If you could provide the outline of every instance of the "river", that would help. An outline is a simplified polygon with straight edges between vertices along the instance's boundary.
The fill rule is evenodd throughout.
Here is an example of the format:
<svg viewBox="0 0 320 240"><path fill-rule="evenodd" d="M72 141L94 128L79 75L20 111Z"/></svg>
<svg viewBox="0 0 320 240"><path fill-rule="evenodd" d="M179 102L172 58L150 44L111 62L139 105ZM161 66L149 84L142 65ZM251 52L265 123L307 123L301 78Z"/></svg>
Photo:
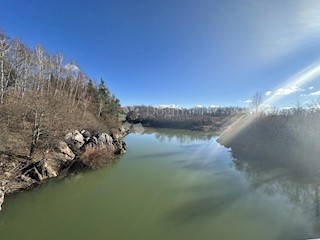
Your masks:
<svg viewBox="0 0 320 240"><path fill-rule="evenodd" d="M315 238L320 236L318 185L307 182L291 180L283 169L264 170L256 170L233 156L231 150L220 145L212 135L199 132L188 132L184 130L149 130L143 134L131 134L125 138L129 149L115 164L110 167L88 172L65 179L51 181L32 190L7 197L0 215L0 240L7 240L72 240L104 239L121 240L131 239L144 240L204 240L208 239L231 240L289 240Z"/></svg>

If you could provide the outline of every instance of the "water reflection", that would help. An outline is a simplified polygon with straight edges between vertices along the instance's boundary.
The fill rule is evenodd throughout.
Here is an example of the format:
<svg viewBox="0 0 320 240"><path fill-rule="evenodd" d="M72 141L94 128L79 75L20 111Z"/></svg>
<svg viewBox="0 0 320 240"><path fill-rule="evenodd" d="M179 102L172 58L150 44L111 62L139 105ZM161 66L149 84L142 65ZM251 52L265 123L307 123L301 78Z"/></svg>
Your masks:
<svg viewBox="0 0 320 240"><path fill-rule="evenodd" d="M238 192L231 192L228 194L207 196L188 201L183 203L169 213L167 220L174 221L175 224L184 224L190 222L194 222L200 219L203 220L203 218L215 216L216 219L220 214L225 212L229 207L243 195L246 193L242 192L240 195Z"/></svg>
<svg viewBox="0 0 320 240"><path fill-rule="evenodd" d="M169 129L146 128L143 134L154 134L156 139L160 141L161 143L166 142L171 142L175 139L176 140L181 144L189 144L196 141L206 141L210 140L214 137L217 136L213 133L208 132L208 133L196 131L183 130Z"/></svg>
<svg viewBox="0 0 320 240"><path fill-rule="evenodd" d="M232 152L234 159L233 161L235 168L243 173L251 189L255 191L259 191L270 197L283 196L287 197L289 202L302 209L310 218L310 222L313 226L315 232L320 234L320 180L318 176L303 176L296 174L296 172L289 168L285 168L274 164L271 165L263 164L258 160L259 156L255 153L251 155L249 150L244 153L238 149Z"/></svg>

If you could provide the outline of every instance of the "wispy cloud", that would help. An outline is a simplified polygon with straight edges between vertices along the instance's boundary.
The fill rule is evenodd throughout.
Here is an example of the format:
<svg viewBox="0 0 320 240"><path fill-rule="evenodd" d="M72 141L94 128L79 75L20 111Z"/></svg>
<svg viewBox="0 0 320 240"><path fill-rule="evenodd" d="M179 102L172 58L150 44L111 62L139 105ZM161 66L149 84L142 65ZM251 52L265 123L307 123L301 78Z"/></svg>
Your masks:
<svg viewBox="0 0 320 240"><path fill-rule="evenodd" d="M312 86L311 86L307 89L312 90L315 88Z"/></svg>
<svg viewBox="0 0 320 240"><path fill-rule="evenodd" d="M314 91L316 92L312 92L308 94L300 94L300 97L315 96L320 96L320 91Z"/></svg>
<svg viewBox="0 0 320 240"><path fill-rule="evenodd" d="M277 89L275 93L274 94L275 96L288 95L295 93L299 91L302 91L303 89L298 87L298 86L293 85L293 86L286 88L281 88Z"/></svg>
<svg viewBox="0 0 320 240"><path fill-rule="evenodd" d="M264 94L267 96L270 96L272 93L272 91L268 91Z"/></svg>
<svg viewBox="0 0 320 240"><path fill-rule="evenodd" d="M248 99L243 102L245 103L249 103L247 104L252 103L252 100L250 99Z"/></svg>
<svg viewBox="0 0 320 240"><path fill-rule="evenodd" d="M309 94L311 96L320 96L320 91L316 91Z"/></svg>

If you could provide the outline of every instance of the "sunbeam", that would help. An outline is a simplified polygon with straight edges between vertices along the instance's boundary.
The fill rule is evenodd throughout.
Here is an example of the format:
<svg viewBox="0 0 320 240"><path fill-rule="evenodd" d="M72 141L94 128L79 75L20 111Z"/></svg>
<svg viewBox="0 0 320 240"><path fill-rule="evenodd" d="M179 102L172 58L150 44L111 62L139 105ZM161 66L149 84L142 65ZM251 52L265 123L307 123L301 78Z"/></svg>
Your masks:
<svg viewBox="0 0 320 240"><path fill-rule="evenodd" d="M307 83L311 82L317 79L320 75L320 63L316 64L313 64L307 67L286 81L280 86L276 89L289 89L293 87L297 87L298 88L302 86ZM258 115L256 114L252 114L250 115L242 116L232 123L226 130L221 133L220 137L223 137L223 142L228 142L248 126L254 122ZM282 95L274 93L269 96L260 106L267 106L278 101L286 95Z"/></svg>

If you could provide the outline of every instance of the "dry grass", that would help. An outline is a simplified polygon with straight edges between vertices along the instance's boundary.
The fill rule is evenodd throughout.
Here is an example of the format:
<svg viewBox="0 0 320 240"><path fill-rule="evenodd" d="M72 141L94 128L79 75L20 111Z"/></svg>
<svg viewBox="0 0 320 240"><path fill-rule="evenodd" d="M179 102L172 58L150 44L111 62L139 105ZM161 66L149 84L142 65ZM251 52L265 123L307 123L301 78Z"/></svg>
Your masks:
<svg viewBox="0 0 320 240"><path fill-rule="evenodd" d="M85 152L81 154L80 159L88 168L93 169L97 169L110 164L113 163L114 159L113 152L110 146L105 148L88 148Z"/></svg>

